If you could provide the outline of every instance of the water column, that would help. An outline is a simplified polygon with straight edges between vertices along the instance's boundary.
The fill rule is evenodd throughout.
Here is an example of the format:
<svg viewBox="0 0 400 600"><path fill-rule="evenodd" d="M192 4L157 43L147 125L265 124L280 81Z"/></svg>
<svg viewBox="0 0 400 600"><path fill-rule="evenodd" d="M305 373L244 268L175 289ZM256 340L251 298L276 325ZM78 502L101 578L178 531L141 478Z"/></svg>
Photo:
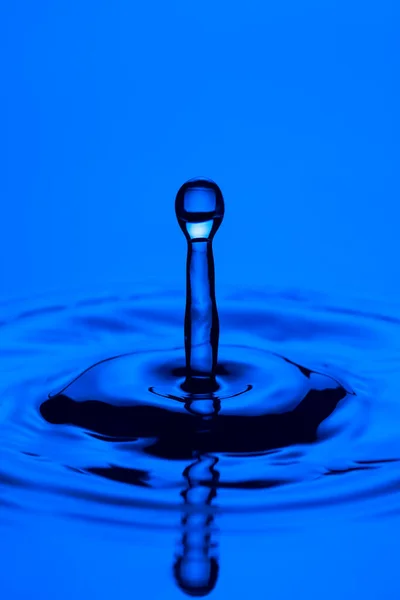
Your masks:
<svg viewBox="0 0 400 600"><path fill-rule="evenodd" d="M219 322L215 294L215 277L212 240L222 221L224 213L224 200L220 189L213 181L206 179L194 179L185 183L178 191L175 204L176 215L180 226L185 235L188 245L186 279L186 305L184 329L185 337L186 369L186 380L182 387L186 391L193 394L210 394L218 388L215 378L218 352L219 332Z"/></svg>

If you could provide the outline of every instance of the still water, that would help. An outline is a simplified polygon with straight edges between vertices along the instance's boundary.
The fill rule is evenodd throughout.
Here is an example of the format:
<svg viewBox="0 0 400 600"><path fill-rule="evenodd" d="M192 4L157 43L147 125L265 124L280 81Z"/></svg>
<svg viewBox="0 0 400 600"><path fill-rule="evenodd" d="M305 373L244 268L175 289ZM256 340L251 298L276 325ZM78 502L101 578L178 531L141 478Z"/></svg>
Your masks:
<svg viewBox="0 0 400 600"><path fill-rule="evenodd" d="M182 329L185 300L181 290L117 287L112 294L91 290L1 304L0 525L2 554L7 557L0 581L7 598L27 598L41 589L39 597L120 598L137 594L153 598L178 598L187 595L242 598L337 597L398 598L400 593L395 570L400 496L399 380L400 350L400 307L386 303L273 289L221 289L218 298L220 334L216 389L205 402L183 391L185 364Z"/></svg>

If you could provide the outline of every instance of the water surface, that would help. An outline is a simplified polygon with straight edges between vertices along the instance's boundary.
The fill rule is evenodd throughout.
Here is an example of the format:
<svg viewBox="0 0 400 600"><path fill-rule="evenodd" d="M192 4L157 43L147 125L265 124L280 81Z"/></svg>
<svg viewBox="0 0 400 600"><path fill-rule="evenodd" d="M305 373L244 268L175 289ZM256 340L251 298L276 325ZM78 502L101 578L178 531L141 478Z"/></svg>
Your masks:
<svg viewBox="0 0 400 600"><path fill-rule="evenodd" d="M116 557L129 539L139 545L134 554L145 564L142 544L162 548L152 559L154 568L163 573L164 590L174 598L179 587L192 594L223 593L223 573L231 574L232 548L251 535L251 548L264 548L273 535L277 548L287 539L300 541L307 531L310 539L329 523L332 531L354 531L355 524L364 535L398 517L400 444L399 373L400 309L394 305L270 289L234 291L225 290L219 300L221 331L217 381L219 387L210 398L195 399L181 389L186 371L182 335L183 309L182 293L143 288L116 288L112 295L93 292L17 301L1 305L1 445L0 480L1 523L8 541L13 531L39 527L49 535L54 522L71 532L85 527L85 545L94 537L108 539ZM143 565L137 573L147 577ZM303 550L315 554L308 544Z"/></svg>

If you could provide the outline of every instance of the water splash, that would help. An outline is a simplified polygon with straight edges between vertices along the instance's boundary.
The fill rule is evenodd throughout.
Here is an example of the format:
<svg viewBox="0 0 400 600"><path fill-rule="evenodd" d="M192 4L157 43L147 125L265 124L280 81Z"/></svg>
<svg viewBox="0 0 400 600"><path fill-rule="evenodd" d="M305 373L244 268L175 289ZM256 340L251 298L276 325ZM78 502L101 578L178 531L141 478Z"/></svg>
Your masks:
<svg viewBox="0 0 400 600"><path fill-rule="evenodd" d="M219 319L216 307L212 239L222 220L224 207L221 191L212 181L194 180L183 185L176 198L176 215L188 241L187 288L185 323L185 359L181 341L181 294L170 292L116 290L112 296L59 297L46 307L41 301L0 306L2 337L2 373L0 395L0 500L3 520L11 514L49 513L106 526L174 528L180 517L178 554L171 560L177 585L190 596L206 595L216 586L219 569L217 539L231 529L291 528L317 521L368 519L399 512L398 465L400 460L399 421L400 310L396 307L371 306L273 290L224 292L219 301L223 342L219 347Z"/></svg>
<svg viewBox="0 0 400 600"><path fill-rule="evenodd" d="M229 530L257 531L267 528L290 528L320 520L330 522L359 519L399 511L398 468L400 457L398 422L400 312L388 307L345 305L310 295L298 297L272 290L254 293L225 292L219 297L224 336L214 377L220 387L207 401L178 392L187 375L181 339L181 293L163 294L154 290L133 295L123 288L111 296L56 298L47 311L40 303L3 306L2 351L0 501L4 520L19 506L21 514L57 514L96 523L98 527L139 527L176 528L181 513L179 556L171 557L180 586L205 591L211 585L218 570L217 539ZM164 389L176 389L176 400L148 392L149 381ZM225 398L232 389L251 387L247 393ZM160 330L169 344L160 349ZM46 399L47 389L63 390ZM78 375L89 361L95 366Z"/></svg>

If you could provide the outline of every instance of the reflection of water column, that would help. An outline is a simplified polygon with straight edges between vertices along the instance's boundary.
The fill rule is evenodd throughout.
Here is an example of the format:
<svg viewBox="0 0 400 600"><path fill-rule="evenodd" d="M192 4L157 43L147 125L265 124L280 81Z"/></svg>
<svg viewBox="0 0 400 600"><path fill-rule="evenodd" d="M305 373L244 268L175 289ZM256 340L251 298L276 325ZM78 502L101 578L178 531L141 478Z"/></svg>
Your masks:
<svg viewBox="0 0 400 600"><path fill-rule="evenodd" d="M182 549L178 556L174 566L174 574L179 587L190 596L204 596L211 592L215 587L218 575L218 561L215 555L215 545L212 540L212 531L214 523L214 516L211 509L211 503L216 494L216 489L219 478L219 473L216 468L218 458L205 454L199 454L196 460L184 470L183 474L187 481L187 487L181 494L184 499L186 509L181 521L183 530L182 539Z"/></svg>
<svg viewBox="0 0 400 600"><path fill-rule="evenodd" d="M186 380L184 386L185 391L192 393L208 393L216 390L215 371L217 364L219 333L219 324L215 293L215 282L212 243L213 238L222 221L224 213L224 201L220 189L214 182L202 179L188 181L181 187L176 196L175 209L179 224L183 231L188 242L186 308L185 321Z"/></svg>

